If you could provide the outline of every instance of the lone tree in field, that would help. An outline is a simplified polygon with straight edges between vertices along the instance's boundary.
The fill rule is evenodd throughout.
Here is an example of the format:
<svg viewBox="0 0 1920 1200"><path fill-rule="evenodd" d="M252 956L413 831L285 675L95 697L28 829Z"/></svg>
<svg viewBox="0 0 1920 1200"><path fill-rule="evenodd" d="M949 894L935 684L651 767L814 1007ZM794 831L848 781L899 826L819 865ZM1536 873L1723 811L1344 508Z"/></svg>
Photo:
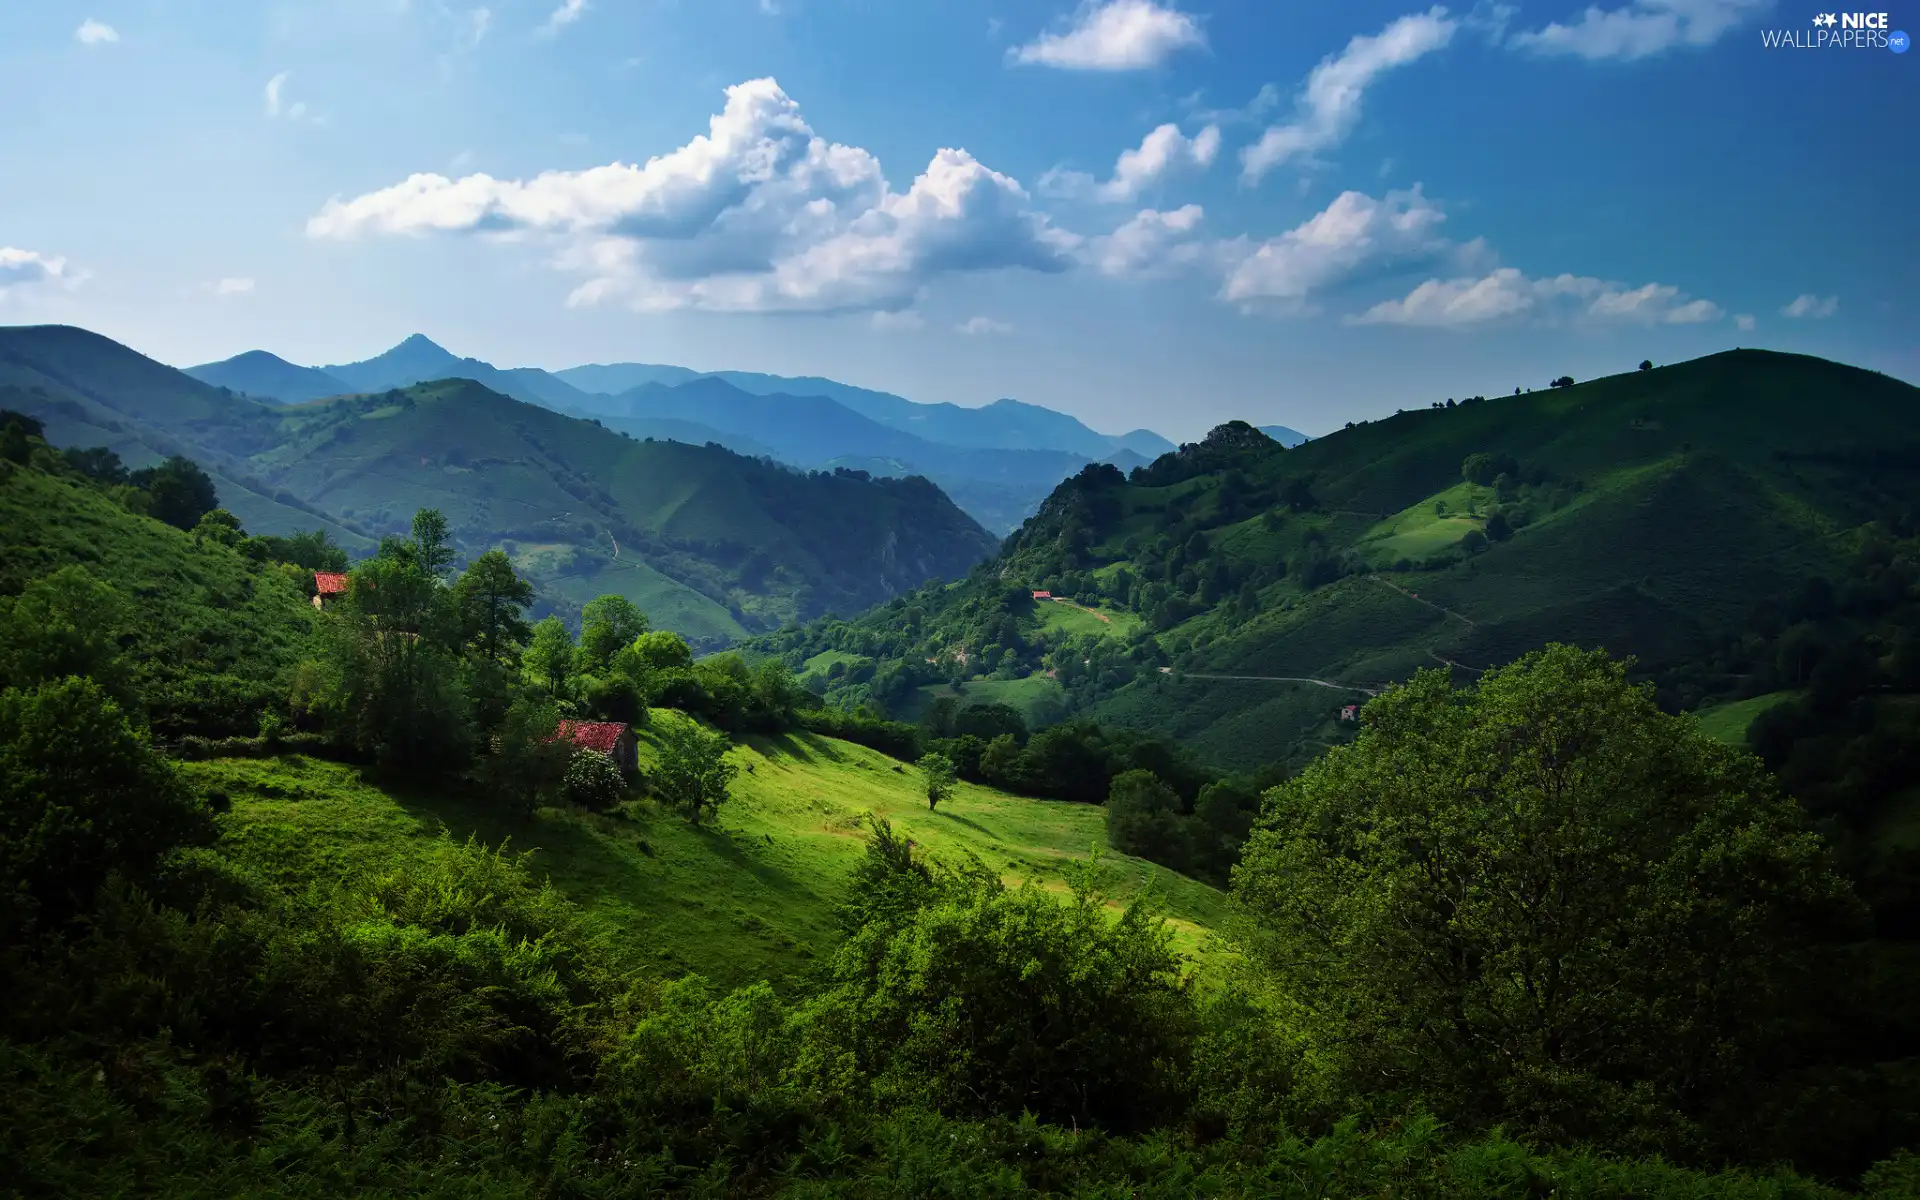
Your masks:
<svg viewBox="0 0 1920 1200"><path fill-rule="evenodd" d="M1646 371L1653 369L1653 365L1650 360L1643 360L1639 365L1639 370Z"/></svg>
<svg viewBox="0 0 1920 1200"><path fill-rule="evenodd" d="M651 781L655 792L668 803L684 812L694 824L700 823L703 815L715 811L729 796L728 790L738 768L724 759L729 742L724 735L708 730L689 719L674 723L662 731L659 760Z"/></svg>
<svg viewBox="0 0 1920 1200"><path fill-rule="evenodd" d="M951 760L939 753L929 753L920 758L916 765L924 777L929 810L934 810L940 802L949 798L956 787L956 768Z"/></svg>
<svg viewBox="0 0 1920 1200"><path fill-rule="evenodd" d="M1394 1090L1445 1119L1595 1143L1658 1131L1680 1144L1696 1122L1737 1110L1791 1067L1841 939L1852 936L1862 910L1823 844L1755 757L1715 744L1691 718L1670 716L1607 655L1556 644L1456 691L1443 670L1424 671L1369 703L1363 732L1272 792L1233 877L1237 897L1255 924L1247 945L1293 999L1295 1027L1316 1045L1332 1085L1353 1094Z"/></svg>

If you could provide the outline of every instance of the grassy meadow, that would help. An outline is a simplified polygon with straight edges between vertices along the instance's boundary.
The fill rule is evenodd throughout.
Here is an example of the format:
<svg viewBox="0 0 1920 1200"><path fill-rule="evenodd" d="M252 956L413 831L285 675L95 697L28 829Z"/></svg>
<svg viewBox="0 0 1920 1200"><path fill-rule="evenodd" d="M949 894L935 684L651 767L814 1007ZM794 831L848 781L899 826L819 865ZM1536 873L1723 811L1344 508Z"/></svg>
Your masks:
<svg viewBox="0 0 1920 1200"><path fill-rule="evenodd" d="M233 804L225 836L229 852L290 890L402 866L443 835L533 852L533 868L586 911L618 958L629 966L674 974L696 972L728 985L792 979L833 948L840 935L833 916L848 872L863 853L866 817L882 816L938 858L976 854L1012 884L1027 880L1064 894L1069 870L1101 848L1097 876L1115 908L1150 886L1161 896L1179 948L1206 969L1226 952L1210 942L1226 901L1215 889L1154 864L1105 851L1105 811L1097 806L1021 798L964 782L940 809L929 813L917 771L870 749L834 739L796 733L743 739L729 754L740 772L715 824L699 828L643 799L609 815L548 808L530 825L456 790L421 791L378 783L353 766L297 756L268 760L230 759L188 764L184 768L200 790L225 793ZM643 773L660 724L685 719L668 710L654 710L655 729L641 747Z"/></svg>

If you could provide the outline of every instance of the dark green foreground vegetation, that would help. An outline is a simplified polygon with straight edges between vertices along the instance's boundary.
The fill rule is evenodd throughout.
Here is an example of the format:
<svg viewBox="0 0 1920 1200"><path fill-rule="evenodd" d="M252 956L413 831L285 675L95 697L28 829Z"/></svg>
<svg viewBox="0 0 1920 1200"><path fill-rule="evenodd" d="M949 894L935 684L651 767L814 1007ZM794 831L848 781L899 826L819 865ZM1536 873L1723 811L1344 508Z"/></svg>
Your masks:
<svg viewBox="0 0 1920 1200"><path fill-rule="evenodd" d="M290 542L255 558L239 530L204 513L189 533L153 520L25 434L0 471L8 506L40 505L46 523L10 537L42 557L0 615L0 1178L18 1194L833 1195L1840 1197L1912 1195L1920 1180L1912 988L1831 850L1758 762L1666 712L1607 655L1556 645L1461 689L1432 671L1370 703L1359 736L1268 791L1233 875L1232 962L1209 976L1181 960L1150 894L1116 910L1091 885L1013 887L977 858L935 859L878 821L840 895L838 937L808 970L730 990L640 966L647 927L610 927L506 850L451 838L403 869L342 859L276 864L248 845L215 770L181 768L158 744L271 755L291 741L422 794L460 790L528 829L581 803L679 811L696 833L730 794L723 736L675 714L634 796L577 783L547 737L555 719L664 705L744 730L858 719L808 714L778 663L700 662L621 603L592 606L582 633L525 623L525 585L494 555L451 577L444 527L430 511L355 571L348 596L316 615ZM132 657L172 649L187 681L197 661L262 687L250 739L186 733L182 690ZM150 650L117 604L133 601L265 632L261 654L197 659L178 630ZM95 521L90 553L53 551L67 520ZM1168 786L1138 766L1107 781L1112 795ZM165 570L129 565L119 551L142 545Z"/></svg>

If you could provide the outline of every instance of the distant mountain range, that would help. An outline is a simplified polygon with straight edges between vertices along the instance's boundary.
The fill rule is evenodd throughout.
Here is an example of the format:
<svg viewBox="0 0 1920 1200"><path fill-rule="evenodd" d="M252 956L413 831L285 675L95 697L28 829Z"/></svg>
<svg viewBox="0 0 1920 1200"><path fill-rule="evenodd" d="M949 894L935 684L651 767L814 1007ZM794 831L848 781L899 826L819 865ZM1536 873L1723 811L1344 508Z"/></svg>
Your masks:
<svg viewBox="0 0 1920 1200"><path fill-rule="evenodd" d="M135 468L175 453L194 458L214 477L221 503L255 533L324 527L349 548L367 550L378 536L404 529L414 509L433 506L447 514L458 546L470 553L504 543L552 607L565 611L602 592L626 593L663 625L707 646L825 612L853 613L933 579L955 579L992 550L999 541L924 479L879 479L849 471L810 474L718 448L636 435L509 396L459 376L425 384L374 387L430 358L418 344L395 349L380 375L361 364L325 373L364 391L294 404L267 403L187 375L85 329L48 326L0 328L0 406L39 417L56 446L110 446ZM233 368L303 382L263 356Z"/></svg>
<svg viewBox="0 0 1920 1200"><path fill-rule="evenodd" d="M468 378L499 394L567 414L595 418L608 428L640 438L721 444L740 453L811 469L845 467L885 476L926 475L987 528L1002 535L1018 527L1055 485L1090 462L1104 461L1129 471L1175 449L1174 443L1147 429L1114 435L1101 434L1069 415L1007 398L979 408L915 402L899 396L818 377L788 377L741 371L699 372L679 366L630 363L592 364L551 372L535 368L499 368L479 359L459 357L417 333L382 354L356 363L304 368L261 350L185 369L195 379L259 400L291 405L333 395L383 391L446 378ZM1305 439L1295 431L1270 426L1286 445Z"/></svg>

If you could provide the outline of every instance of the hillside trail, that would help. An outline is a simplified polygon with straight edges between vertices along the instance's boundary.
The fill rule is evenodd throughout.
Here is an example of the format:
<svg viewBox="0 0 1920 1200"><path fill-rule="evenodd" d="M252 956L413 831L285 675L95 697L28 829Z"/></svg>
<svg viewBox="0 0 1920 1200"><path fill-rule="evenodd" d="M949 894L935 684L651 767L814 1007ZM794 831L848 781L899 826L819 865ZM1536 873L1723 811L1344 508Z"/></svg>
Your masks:
<svg viewBox="0 0 1920 1200"><path fill-rule="evenodd" d="M1094 609L1060 597L1052 597L1053 602L1077 609L1087 613L1103 623L1111 624L1111 618Z"/></svg>
<svg viewBox="0 0 1920 1200"><path fill-rule="evenodd" d="M1187 672L1164 666L1158 669L1160 674L1191 679L1300 683L1336 690L1354 692L1371 696L1379 694L1380 688L1366 687L1341 684L1337 682L1307 677L1285 677Z"/></svg>
<svg viewBox="0 0 1920 1200"><path fill-rule="evenodd" d="M1461 621L1470 628L1477 628L1474 621L1455 611L1426 599L1376 574L1367 576L1368 578L1389 588L1414 601Z"/></svg>

